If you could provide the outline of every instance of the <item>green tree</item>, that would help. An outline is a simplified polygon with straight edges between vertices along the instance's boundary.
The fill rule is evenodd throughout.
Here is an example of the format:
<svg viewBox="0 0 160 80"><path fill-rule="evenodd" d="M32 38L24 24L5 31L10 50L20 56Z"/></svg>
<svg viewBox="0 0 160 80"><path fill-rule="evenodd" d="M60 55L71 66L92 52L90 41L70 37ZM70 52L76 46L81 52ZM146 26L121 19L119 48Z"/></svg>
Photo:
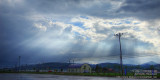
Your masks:
<svg viewBox="0 0 160 80"><path fill-rule="evenodd" d="M149 69L154 70L154 66L152 64Z"/></svg>
<svg viewBox="0 0 160 80"><path fill-rule="evenodd" d="M141 66L139 65L136 66L137 69L141 69Z"/></svg>
<svg viewBox="0 0 160 80"><path fill-rule="evenodd" d="M96 65L95 72L98 73L99 71L99 67L100 66Z"/></svg>

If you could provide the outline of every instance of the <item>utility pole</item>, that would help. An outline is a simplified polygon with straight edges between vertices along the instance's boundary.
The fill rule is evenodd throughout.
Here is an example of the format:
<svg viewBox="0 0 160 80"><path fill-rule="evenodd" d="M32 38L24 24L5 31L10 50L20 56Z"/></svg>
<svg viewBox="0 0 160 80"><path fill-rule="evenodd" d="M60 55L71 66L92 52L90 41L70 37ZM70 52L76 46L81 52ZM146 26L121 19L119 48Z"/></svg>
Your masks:
<svg viewBox="0 0 160 80"><path fill-rule="evenodd" d="M69 60L69 66L70 64L70 58Z"/></svg>
<svg viewBox="0 0 160 80"><path fill-rule="evenodd" d="M19 56L19 73L21 68L20 66L20 62L21 56Z"/></svg>
<svg viewBox="0 0 160 80"><path fill-rule="evenodd" d="M74 58L73 60L73 65L74 63Z"/></svg>
<svg viewBox="0 0 160 80"><path fill-rule="evenodd" d="M114 35L119 37L120 50L120 66L122 77L123 75L123 65L122 56L121 43L121 37L123 34L124 33L119 33Z"/></svg>

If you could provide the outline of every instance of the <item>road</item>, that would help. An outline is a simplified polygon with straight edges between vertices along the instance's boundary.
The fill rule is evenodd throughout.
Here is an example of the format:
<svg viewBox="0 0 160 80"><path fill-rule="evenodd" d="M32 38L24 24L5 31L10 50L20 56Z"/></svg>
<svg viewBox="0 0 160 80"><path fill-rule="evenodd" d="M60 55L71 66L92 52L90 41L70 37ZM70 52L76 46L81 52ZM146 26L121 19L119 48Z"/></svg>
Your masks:
<svg viewBox="0 0 160 80"><path fill-rule="evenodd" d="M100 77L86 76L71 76L59 75L45 74L20 74L22 73L17 74L13 73L1 73L0 76L0 80L140 80L138 79L124 79L112 77ZM147 80L147 79L140 79L143 80ZM152 80L153 79L149 79L148 80Z"/></svg>

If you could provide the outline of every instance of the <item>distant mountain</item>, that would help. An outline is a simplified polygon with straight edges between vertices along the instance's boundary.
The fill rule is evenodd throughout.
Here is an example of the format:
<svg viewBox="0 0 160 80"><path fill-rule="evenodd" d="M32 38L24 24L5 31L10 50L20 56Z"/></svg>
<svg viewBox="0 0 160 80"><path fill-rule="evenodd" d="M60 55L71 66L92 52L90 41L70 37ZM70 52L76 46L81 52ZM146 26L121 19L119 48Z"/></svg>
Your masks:
<svg viewBox="0 0 160 80"><path fill-rule="evenodd" d="M141 65L157 65L157 63L153 61L148 62Z"/></svg>
<svg viewBox="0 0 160 80"><path fill-rule="evenodd" d="M70 64L71 63L67 63L55 62L51 62L47 63L37 64L31 65L27 65L21 66L21 69L45 69L43 70L48 69L67 69Z"/></svg>
<svg viewBox="0 0 160 80"><path fill-rule="evenodd" d="M25 65L21 66L22 71L23 70L27 69L30 70L35 69L36 70L41 69L43 70L47 70L51 69L49 70L58 69L68 69L68 66L72 64L71 63L67 63L55 62L50 62L48 63L37 64L29 65ZM152 65L155 67L153 68L160 71L160 66L159 68L160 64L156 64L158 63L151 61L140 65L124 64L123 63L123 67L129 71L135 69L150 69L151 65ZM120 64L118 63L113 63L105 62L107 63L92 64L89 65L94 69L97 67L95 66L100 66L98 67L112 69L117 72L118 72L120 68ZM14 68L17 69L19 68Z"/></svg>
<svg viewBox="0 0 160 80"><path fill-rule="evenodd" d="M117 66L120 64L116 63L101 63L97 65L100 65L98 66L105 67L112 67L116 65Z"/></svg>

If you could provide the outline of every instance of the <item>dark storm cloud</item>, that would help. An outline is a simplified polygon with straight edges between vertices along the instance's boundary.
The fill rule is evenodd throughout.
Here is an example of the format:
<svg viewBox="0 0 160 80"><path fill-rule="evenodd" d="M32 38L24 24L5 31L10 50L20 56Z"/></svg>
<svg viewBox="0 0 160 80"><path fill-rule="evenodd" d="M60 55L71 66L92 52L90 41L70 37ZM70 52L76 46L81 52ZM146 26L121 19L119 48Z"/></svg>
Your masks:
<svg viewBox="0 0 160 80"><path fill-rule="evenodd" d="M11 1L9 5L7 2L7 1L2 0L1 5L1 13L11 13L13 14L25 16L25 15L28 16L31 14L44 14L42 15L51 14L56 14L64 16L82 15L94 16L101 17L113 17L113 15L109 13L107 15L106 11L111 10L113 6L112 5L110 2L110 0L109 1L103 0L71 0L66 1L66 0L34 0L25 0L15 3L17 2Z"/></svg>
<svg viewBox="0 0 160 80"><path fill-rule="evenodd" d="M25 47L19 45L19 44L28 38L30 38L35 35L33 31L33 26L30 24L31 22L23 18L18 17L14 15L4 16L5 15L0 15L0 60L1 58L0 63L4 63L11 62L10 64L15 64L17 60L17 57L20 55L28 56L32 54L29 54L29 52L25 54L24 53L28 50L23 48Z"/></svg>
<svg viewBox="0 0 160 80"><path fill-rule="evenodd" d="M108 9L112 6L108 3L105 4L107 4L106 6L103 2L102 4L103 1L98 1L96 2L100 2L100 4L95 3L96 1L97 0L68 0L70 1L62 0L44 0L46 1L42 0L36 1L37 0L31 1L29 1L27 0L27 4L32 6L30 7L37 11L45 14L46 12L49 13L62 14L66 15L64 14L71 15L83 14L92 15L97 15L97 13L103 9L103 10Z"/></svg>
<svg viewBox="0 0 160 80"><path fill-rule="evenodd" d="M140 19L158 19L159 17L160 11L160 7L159 5L160 1L158 0L150 1L152 0L125 0L121 5L119 9L118 7L114 9L112 8L116 6L117 5L112 5L111 2L121 2L121 0L114 1L114 0L109 1L105 0L98 0L100 1L94 0L68 0L70 1L62 0L37 0L25 0L21 3L13 4L15 3L9 4L2 0L0 7L1 9L1 13L10 13L18 15L24 15L22 16L33 14L58 14L70 16L77 15L86 15L99 17L104 18L115 18L132 17L136 17ZM124 13L121 13L122 12Z"/></svg>
<svg viewBox="0 0 160 80"><path fill-rule="evenodd" d="M150 19L148 20L153 19L151 20L155 19L159 19L160 17L160 7L159 3L160 5L160 0L125 0L125 1L122 5L118 11L123 12L125 13L123 14L127 14L124 16L129 17L129 16L132 17L136 17L140 19L146 20Z"/></svg>

